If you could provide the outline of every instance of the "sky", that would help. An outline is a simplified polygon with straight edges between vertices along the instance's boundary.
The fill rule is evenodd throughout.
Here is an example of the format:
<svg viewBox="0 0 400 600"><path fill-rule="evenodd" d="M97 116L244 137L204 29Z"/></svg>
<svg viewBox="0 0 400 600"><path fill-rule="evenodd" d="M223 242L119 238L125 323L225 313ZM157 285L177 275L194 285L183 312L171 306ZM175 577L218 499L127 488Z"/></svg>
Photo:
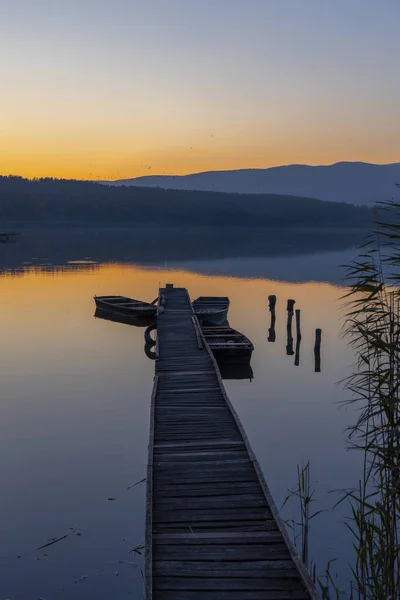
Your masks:
<svg viewBox="0 0 400 600"><path fill-rule="evenodd" d="M115 179L157 174L182 174L209 170L268 167L283 164L329 164L343 160L381 163L400 162L400 85L399 70L400 42L400 0L0 0L0 174L18 174L29 178L46 176L85 179Z"/></svg>

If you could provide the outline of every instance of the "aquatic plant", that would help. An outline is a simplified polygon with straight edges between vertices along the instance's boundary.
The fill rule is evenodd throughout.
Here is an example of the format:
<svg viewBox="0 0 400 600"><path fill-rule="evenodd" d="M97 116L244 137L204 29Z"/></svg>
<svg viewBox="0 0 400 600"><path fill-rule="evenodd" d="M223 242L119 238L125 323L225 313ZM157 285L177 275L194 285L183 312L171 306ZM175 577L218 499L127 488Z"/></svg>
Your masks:
<svg viewBox="0 0 400 600"><path fill-rule="evenodd" d="M355 557L352 569L354 580L354 596L363 599L400 598L400 541L399 537L400 515L399 493L400 489L400 412L399 401L400 367L400 203L391 202L380 205L381 209L376 231L367 239L358 256L349 266L347 272L348 292L346 296L348 305L344 331L356 356L357 362L355 372L344 381L352 396L347 402L358 409L357 422L349 430L350 447L363 451L363 469L358 486L347 494L351 507L351 518L347 524L352 533Z"/></svg>
<svg viewBox="0 0 400 600"><path fill-rule="evenodd" d="M343 330L356 357L355 371L343 381L351 396L345 403L355 408L358 413L356 423L348 429L350 448L363 452L363 464L360 480L353 490L347 491L339 502L350 501L350 516L345 522L353 537L354 560L351 565L352 579L347 597L362 600L394 600L400 598L400 410L399 402L400 368L400 202L381 203L376 222L376 230L365 240L356 259L347 268L346 282L347 286L346 301L347 311ZM310 520L322 511L310 513L310 505L315 499L315 491L310 480L310 465L308 461L303 468L297 467L298 488L290 492L284 503L290 498L297 498L300 504L300 523L289 522L303 561L320 587L323 599L338 598L344 594L338 587L331 571L332 561L328 563L323 576L317 576L315 564L309 563L309 542Z"/></svg>

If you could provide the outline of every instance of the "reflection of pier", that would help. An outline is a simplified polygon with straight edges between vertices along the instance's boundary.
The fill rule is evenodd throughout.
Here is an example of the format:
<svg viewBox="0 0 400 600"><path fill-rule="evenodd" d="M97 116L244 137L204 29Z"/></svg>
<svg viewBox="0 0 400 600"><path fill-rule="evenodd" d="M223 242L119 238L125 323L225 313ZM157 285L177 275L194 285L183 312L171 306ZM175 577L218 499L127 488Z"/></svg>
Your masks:
<svg viewBox="0 0 400 600"><path fill-rule="evenodd" d="M165 300L163 311L158 314L154 389L152 396L147 492L145 591L146 600L232 599L257 598L305 599L318 597L315 587L296 554L273 502L266 483L237 416L226 394L216 362L194 315L187 289L168 287L160 290Z"/></svg>

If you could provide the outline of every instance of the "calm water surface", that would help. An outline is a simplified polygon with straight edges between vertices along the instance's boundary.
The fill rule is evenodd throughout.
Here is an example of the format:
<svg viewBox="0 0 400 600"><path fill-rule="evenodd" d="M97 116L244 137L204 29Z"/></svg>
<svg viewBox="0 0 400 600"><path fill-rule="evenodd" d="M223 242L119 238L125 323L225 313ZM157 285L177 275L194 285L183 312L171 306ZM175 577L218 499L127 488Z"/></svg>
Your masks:
<svg viewBox="0 0 400 600"><path fill-rule="evenodd" d="M282 504L288 489L296 487L296 465L310 459L316 490L316 508L328 509L314 521L312 540L313 554L320 566L339 556L338 571L343 582L351 545L343 521L345 507L330 511L337 498L330 490L356 485L359 469L357 455L346 451L345 428L354 421L354 413L337 405L347 397L337 382L347 375L354 359L340 335L340 265L349 260L355 251L347 249L277 256L226 256L182 258L145 264L129 259L123 264L79 262L93 260L71 248L69 265L53 267L51 258L45 253L20 257L16 248L7 248L8 259L15 252L12 271L4 267L0 281L1 367L0 425L2 500L0 578L0 600L60 599L75 600L142 598L142 556L128 550L143 543L145 484L127 488L145 477L151 392L154 364L144 355L143 329L95 319L93 294L120 294L151 301L157 294L159 285L168 282L187 287L191 295L228 295L231 300L229 323L252 339L255 349L252 359L253 381L225 380L225 385L259 459L278 506ZM294 366L294 357L286 355L285 307L287 298L294 298L303 315L300 366ZM313 348L315 327L323 328L322 373L314 373ZM276 343L268 343L269 313L267 295L277 294ZM296 506L288 503L282 512L285 519L296 515ZM70 534L49 547L34 550L51 539Z"/></svg>

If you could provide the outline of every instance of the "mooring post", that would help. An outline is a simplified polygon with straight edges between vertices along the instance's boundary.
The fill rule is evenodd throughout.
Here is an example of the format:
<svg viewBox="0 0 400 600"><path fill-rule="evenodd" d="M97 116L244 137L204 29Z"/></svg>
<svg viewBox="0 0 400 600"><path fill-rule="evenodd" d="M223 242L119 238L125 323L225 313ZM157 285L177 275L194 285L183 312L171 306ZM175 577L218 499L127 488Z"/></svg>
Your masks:
<svg viewBox="0 0 400 600"><path fill-rule="evenodd" d="M269 304L269 311L271 312L275 312L276 299L276 295L270 295L268 296Z"/></svg>
<svg viewBox="0 0 400 600"><path fill-rule="evenodd" d="M287 324L288 326L292 324L292 320L294 312L294 308L295 300L293 299L288 299L287 303L287 307L288 317Z"/></svg>
<svg viewBox="0 0 400 600"><path fill-rule="evenodd" d="M276 318L275 312L276 300L276 296L274 295L270 295L269 297L268 295L269 305L269 310L271 314L270 325L269 329L268 330L268 342L275 342L276 338L275 326Z"/></svg>
<svg viewBox="0 0 400 600"><path fill-rule="evenodd" d="M315 365L315 372L320 372L321 370L321 357L320 352L321 342L321 338L322 330L318 327L315 331L315 343L314 347Z"/></svg>
<svg viewBox="0 0 400 600"><path fill-rule="evenodd" d="M293 347L292 326L293 312L295 300L291 299L288 299L287 304L287 310L288 314L287 321L287 342L286 351L287 355L294 355Z"/></svg>

